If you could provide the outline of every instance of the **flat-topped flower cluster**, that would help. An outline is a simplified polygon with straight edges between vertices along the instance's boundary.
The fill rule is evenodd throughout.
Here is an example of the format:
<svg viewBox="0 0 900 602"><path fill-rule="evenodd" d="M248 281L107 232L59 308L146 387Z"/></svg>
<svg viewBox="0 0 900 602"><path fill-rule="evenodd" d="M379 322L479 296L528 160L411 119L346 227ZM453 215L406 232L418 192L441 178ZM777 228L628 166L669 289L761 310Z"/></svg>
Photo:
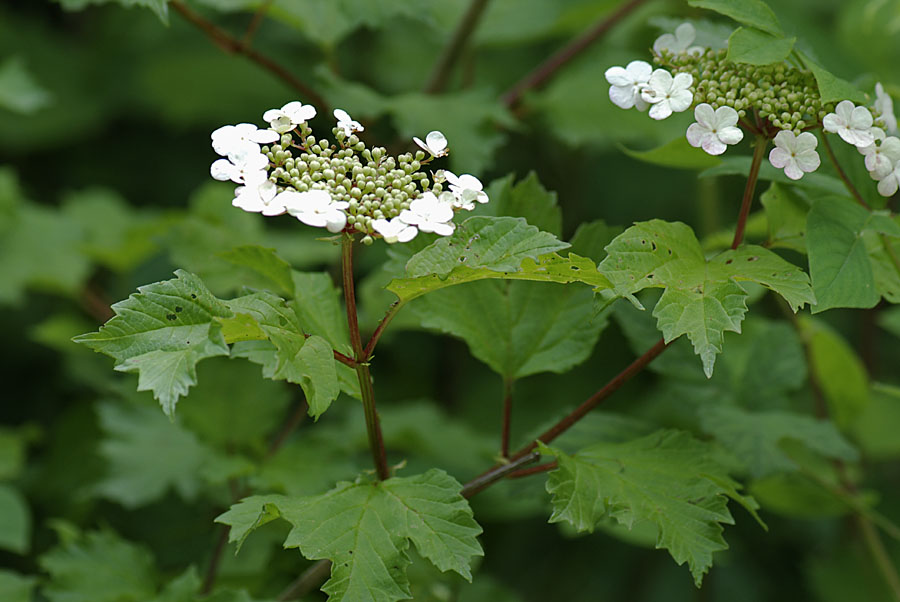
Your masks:
<svg viewBox="0 0 900 602"><path fill-rule="evenodd" d="M439 131L431 131L422 142L418 137L413 140L423 150L392 157L381 147L368 149L356 134L365 128L342 109L333 110L337 125L332 129L336 144L315 137L308 123L317 114L314 107L293 100L279 109L272 109L262 114L269 127L263 130L250 123L223 126L212 133L212 147L222 158L212 163L210 171L214 179L237 183L233 205L247 211L269 216L290 214L309 226L322 227L332 233L359 232L367 244L379 237L390 243L411 241L420 231L446 236L454 232L453 218L456 211L474 209L475 205L489 200L480 181L470 174L457 175L440 169L429 176L421 169L436 158L446 156L449 151L446 137Z"/></svg>
<svg viewBox="0 0 900 602"><path fill-rule="evenodd" d="M864 157L866 167L882 195L891 196L900 188L900 143L892 100L880 83L876 84L872 106L858 106L848 99L836 103L822 103L814 74L788 63L759 66L727 61L725 49L713 49L695 45L696 31L690 23L682 23L674 33L661 35L653 45L653 62L662 66L655 68L648 62L636 60L623 67L611 67L606 72L610 101L624 109L648 110L650 118L660 120L693 107L695 120L686 131L687 142L712 155L719 155L744 139L744 130L773 141L774 147L769 154L769 162L794 181L818 168L821 160L817 151L818 139L811 131L819 129L837 135L844 141L855 146Z"/></svg>

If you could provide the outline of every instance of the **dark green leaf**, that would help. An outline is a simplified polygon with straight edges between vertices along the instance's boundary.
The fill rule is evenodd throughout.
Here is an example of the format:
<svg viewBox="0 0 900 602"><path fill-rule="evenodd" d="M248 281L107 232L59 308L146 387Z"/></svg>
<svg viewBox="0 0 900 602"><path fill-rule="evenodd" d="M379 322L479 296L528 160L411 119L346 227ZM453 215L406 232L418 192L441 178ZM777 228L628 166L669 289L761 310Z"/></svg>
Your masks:
<svg viewBox="0 0 900 602"><path fill-rule="evenodd" d="M729 17L741 23L774 35L780 35L782 31L777 18L768 5L761 0L687 0L690 6L707 9Z"/></svg>
<svg viewBox="0 0 900 602"><path fill-rule="evenodd" d="M727 508L728 497L734 499L753 512L756 502L737 493L738 485L730 479L726 468L717 463L706 444L678 431L660 431L627 443L598 443L571 456L541 445L542 454L555 456L559 467L548 475L547 490L552 496L553 513L549 522L569 522L579 531L591 531L609 516L628 528L642 521L650 521L658 528L657 547L667 549L679 565L687 561L697 587L713 562L712 553L728 548L722 536L723 524L733 524L734 520Z"/></svg>
<svg viewBox="0 0 900 602"><path fill-rule="evenodd" d="M31 514L26 501L19 490L11 486L0 484L0 549L6 550L19 554L24 554L29 551L31 544Z"/></svg>
<svg viewBox="0 0 900 602"><path fill-rule="evenodd" d="M756 65L765 65L783 62L790 54L797 39L771 35L753 28L740 27L729 37L727 60L737 63L742 63Z"/></svg>
<svg viewBox="0 0 900 602"><path fill-rule="evenodd" d="M621 150L630 157L643 162L659 166L683 169L706 169L714 167L721 163L721 158L710 155L701 149L690 145L683 135L654 149L644 151L637 151L621 146Z"/></svg>

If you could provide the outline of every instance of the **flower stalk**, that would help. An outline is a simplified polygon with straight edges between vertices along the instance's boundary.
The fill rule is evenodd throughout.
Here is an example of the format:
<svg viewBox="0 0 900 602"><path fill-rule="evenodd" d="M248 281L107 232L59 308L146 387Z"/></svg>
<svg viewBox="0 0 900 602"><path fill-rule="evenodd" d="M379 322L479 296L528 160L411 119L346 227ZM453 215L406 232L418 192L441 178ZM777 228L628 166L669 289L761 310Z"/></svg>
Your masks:
<svg viewBox="0 0 900 602"><path fill-rule="evenodd" d="M381 481L390 477L388 468L380 423L375 404L374 389L371 375L360 336L353 273L353 237L345 233L342 237L342 266L343 288L348 320L349 333L356 362L355 368L359 382L366 423L368 440L377 476Z"/></svg>

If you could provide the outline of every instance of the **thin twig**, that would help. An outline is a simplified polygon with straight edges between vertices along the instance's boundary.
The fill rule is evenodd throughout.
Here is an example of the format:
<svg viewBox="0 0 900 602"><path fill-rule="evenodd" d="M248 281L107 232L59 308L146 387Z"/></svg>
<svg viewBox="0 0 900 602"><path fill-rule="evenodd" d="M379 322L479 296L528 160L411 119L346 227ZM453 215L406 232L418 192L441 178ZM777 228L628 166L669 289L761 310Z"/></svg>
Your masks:
<svg viewBox="0 0 900 602"><path fill-rule="evenodd" d="M330 574L332 562L326 559L318 561L307 569L275 599L279 602L300 599L315 590L327 579Z"/></svg>
<svg viewBox="0 0 900 602"><path fill-rule="evenodd" d="M871 209L865 201L859 192L849 179L845 172L839 163L829 142L828 134L823 132L822 137L827 153L840 178L843 182L848 190L857 202L866 209Z"/></svg>
<svg viewBox="0 0 900 602"><path fill-rule="evenodd" d="M255 13L245 32L241 42L244 48L251 48L253 38L265 16L272 4L274 0L265 0Z"/></svg>
<svg viewBox="0 0 900 602"><path fill-rule="evenodd" d="M531 442L516 453L510 459L515 460L531 452L537 445L537 441L549 443L569 429L582 418L640 372L667 348L668 344L661 338L655 345L633 362L598 391L586 400L552 427L539 436L536 441Z"/></svg>
<svg viewBox="0 0 900 602"><path fill-rule="evenodd" d="M483 13L489 0L472 0L466 12L459 23L450 40L443 50L435 65L424 89L426 93L432 94L440 92L444 89L454 66L469 39L476 29L478 21Z"/></svg>
<svg viewBox="0 0 900 602"><path fill-rule="evenodd" d="M503 413L501 431L501 455L504 459L509 457L510 428L511 424L512 400L512 379L508 378L504 378L504 390Z"/></svg>
<svg viewBox="0 0 900 602"><path fill-rule="evenodd" d="M558 461L552 461L540 465L519 470L509 474L506 478L517 479L553 470L558 466Z"/></svg>
<svg viewBox="0 0 900 602"><path fill-rule="evenodd" d="M627 0L612 13L601 20L592 28L550 57L521 79L502 95L501 100L506 107L511 108L517 104L526 91L540 87L559 70L600 38L615 25L647 0Z"/></svg>
<svg viewBox="0 0 900 602"><path fill-rule="evenodd" d="M327 106L326 100L283 67L268 57L253 49L244 45L241 41L209 21L199 14L188 7L180 0L169 0L169 5L184 18L202 31L218 46L225 52L244 56L272 74L303 95L308 102L322 106Z"/></svg>
<svg viewBox="0 0 900 602"><path fill-rule="evenodd" d="M366 346L363 352L363 361L369 361L373 353L377 343L387 326L403 306L399 300L392 303L382 320L377 326Z"/></svg>
<svg viewBox="0 0 900 602"><path fill-rule="evenodd" d="M761 164L768 142L766 138L761 135L757 135L755 145L754 152L743 196L742 203L733 239L731 249L737 249L743 239L746 224L750 211Z"/></svg>
<svg viewBox="0 0 900 602"><path fill-rule="evenodd" d="M210 593L215 583L223 554L227 545L230 528L226 525L221 525L220 532L206 572L201 590L201 596Z"/></svg>
<svg viewBox="0 0 900 602"><path fill-rule="evenodd" d="M465 498L469 498L482 491L494 483L515 472L524 465L536 461L541 455L537 452L530 452L508 463L502 464L491 469L485 472L466 483L461 490L461 495Z"/></svg>
<svg viewBox="0 0 900 602"><path fill-rule="evenodd" d="M863 536L863 539L885 581L892 593L893 597L896 602L900 602L900 576L898 576L897 568L894 564L885 547L878 533L869 519L861 514L856 514L857 523Z"/></svg>
<svg viewBox="0 0 900 602"><path fill-rule="evenodd" d="M292 432L302 423L306 416L309 408L308 402L304 397L300 402L296 404L291 414L270 445L266 453L266 459L270 458L276 454L283 445Z"/></svg>

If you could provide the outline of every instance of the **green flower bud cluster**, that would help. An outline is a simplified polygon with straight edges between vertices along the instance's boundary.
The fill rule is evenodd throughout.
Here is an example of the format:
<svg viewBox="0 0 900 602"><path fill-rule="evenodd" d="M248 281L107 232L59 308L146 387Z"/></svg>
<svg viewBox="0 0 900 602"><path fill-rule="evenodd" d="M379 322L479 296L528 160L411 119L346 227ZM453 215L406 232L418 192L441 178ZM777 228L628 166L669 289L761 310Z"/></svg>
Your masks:
<svg viewBox="0 0 900 602"><path fill-rule="evenodd" d="M759 120L766 120L775 130L788 130L798 134L805 129L820 123L826 114L834 111L834 103L822 103L815 78L811 72L802 70L785 63L759 66L731 62L726 59L727 49L710 49L700 54L676 54L666 51L654 57L654 62L668 68L674 73L684 72L692 75L694 79L692 90L695 104L708 103L714 108L725 106L733 107L742 119L748 114L758 116Z"/></svg>
<svg viewBox="0 0 900 602"><path fill-rule="evenodd" d="M350 205L346 210L348 224L361 233L373 235L372 222L377 219L392 219L409 207L411 202L429 189L431 183L422 169L425 158L424 152L405 153L393 158L383 147L368 148L354 133L346 137L339 128L332 129L338 144L331 144L326 139L317 140L308 126L304 123L299 126L299 141L290 133L283 134L279 143L262 147L262 152L270 161L269 179L275 183L278 191L291 190L302 192L317 189L327 190L334 201L345 201Z"/></svg>

